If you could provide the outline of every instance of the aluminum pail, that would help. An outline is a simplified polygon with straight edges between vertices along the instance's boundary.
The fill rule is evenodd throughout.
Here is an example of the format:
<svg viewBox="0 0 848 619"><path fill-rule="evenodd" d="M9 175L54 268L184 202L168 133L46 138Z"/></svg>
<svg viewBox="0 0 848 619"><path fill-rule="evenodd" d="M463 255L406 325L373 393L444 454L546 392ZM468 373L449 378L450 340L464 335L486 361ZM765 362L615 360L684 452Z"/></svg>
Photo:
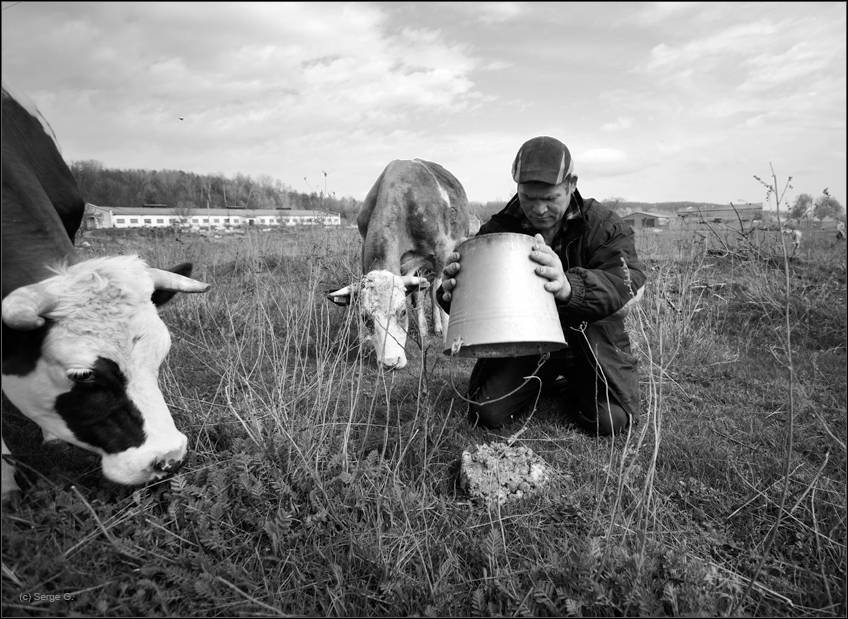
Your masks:
<svg viewBox="0 0 848 619"><path fill-rule="evenodd" d="M567 347L558 315L554 296L543 288L547 280L535 273L536 263L529 257L535 242L532 236L515 233L494 233L469 238L458 246L461 267L456 276L456 286L452 292L451 307L443 353L463 357L506 357L538 354Z"/></svg>

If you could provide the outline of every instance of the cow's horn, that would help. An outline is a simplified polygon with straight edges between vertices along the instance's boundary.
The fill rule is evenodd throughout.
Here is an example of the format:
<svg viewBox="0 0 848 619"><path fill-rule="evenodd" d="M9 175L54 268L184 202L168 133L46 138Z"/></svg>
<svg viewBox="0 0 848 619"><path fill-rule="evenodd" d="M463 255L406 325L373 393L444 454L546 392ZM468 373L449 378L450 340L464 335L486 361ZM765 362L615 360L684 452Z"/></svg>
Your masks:
<svg viewBox="0 0 848 619"><path fill-rule="evenodd" d="M429 287L429 281L424 277L416 276L408 274L401 277L402 283L406 288L415 287L419 287L425 289Z"/></svg>
<svg viewBox="0 0 848 619"><path fill-rule="evenodd" d="M21 287L13 291L2 300L2 320L11 328L21 330L32 330L42 326L45 322L43 316L55 308L58 303L58 298L55 294L51 293L42 285L37 283Z"/></svg>
<svg viewBox="0 0 848 619"><path fill-rule="evenodd" d="M154 289L159 290L166 290L179 292L196 293L205 292L210 288L210 284L203 282L165 270L149 267L149 271L154 283Z"/></svg>

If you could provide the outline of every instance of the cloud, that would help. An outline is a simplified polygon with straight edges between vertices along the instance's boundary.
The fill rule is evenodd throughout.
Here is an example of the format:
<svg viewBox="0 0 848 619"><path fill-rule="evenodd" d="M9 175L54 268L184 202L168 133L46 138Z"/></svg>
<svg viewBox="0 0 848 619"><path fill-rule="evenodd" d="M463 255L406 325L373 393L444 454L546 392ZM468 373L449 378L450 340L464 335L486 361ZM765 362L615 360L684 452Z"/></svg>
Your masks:
<svg viewBox="0 0 848 619"><path fill-rule="evenodd" d="M474 4L475 9L479 11L480 20L486 23L500 23L513 20L519 16L523 11L521 3L513 2L483 2Z"/></svg>
<svg viewBox="0 0 848 619"><path fill-rule="evenodd" d="M630 24L642 27L653 26L671 20L679 19L682 14L699 10L703 5L703 3L691 2L654 2L650 3L643 3L638 5L639 10L635 13L619 19L616 23L625 21Z"/></svg>
<svg viewBox="0 0 848 619"><path fill-rule="evenodd" d="M577 152L574 156L575 162L575 169L579 177L586 181L595 182L601 179L622 176L644 169L651 164L643 158L638 161L631 160L626 151L618 148L600 147L595 147L587 150Z"/></svg>
<svg viewBox="0 0 848 619"><path fill-rule="evenodd" d="M605 123L600 127L604 131L612 132L630 128L632 125L632 119L620 116L611 122Z"/></svg>
<svg viewBox="0 0 848 619"><path fill-rule="evenodd" d="M751 23L734 25L706 36L692 39L682 45L659 43L651 49L650 58L644 69L648 71L667 70L671 68L709 63L716 57L721 58L731 56L744 55L762 48L763 42L780 36L788 28L787 24L775 24L767 20L759 20Z"/></svg>
<svg viewBox="0 0 848 619"><path fill-rule="evenodd" d="M635 191L661 196L680 189L680 199L711 199L732 187L732 198L743 193L729 176L750 184L749 169L778 155L795 159L775 163L794 170L815 161L824 184L844 187L845 98L845 5L834 3L694 3L620 4L611 18L607 5L590 3L211 3L199 11L194 3L4 3L2 26L2 78L31 97L51 123L68 159L98 159L108 166L271 175L294 184L328 170L331 190L361 198L391 158L430 157L457 173L473 200L508 196L514 191L508 171L517 147L531 135L562 135L574 152L583 188L601 178L600 193L628 195ZM722 161L724 177L702 180L705 162Z"/></svg>
<svg viewBox="0 0 848 619"><path fill-rule="evenodd" d="M331 12L323 5L288 3L218 4L215 11L199 11L188 3L118 4L24 6L3 21L3 75L25 76L32 98L40 103L46 116L64 121L66 143L87 142L91 157L103 158L110 151L110 135L122 135L125 141L166 143L179 139L201 146L219 145L292 143L332 127L339 136L366 126L378 134L412 121L427 124L445 113L455 114L483 100L470 75L480 64L464 42L449 42L438 29L415 27L389 30L382 7L356 3L337 5ZM76 58L72 67L51 60L68 56ZM84 130L87 138L73 137ZM134 161L143 149L135 149Z"/></svg>
<svg viewBox="0 0 848 619"><path fill-rule="evenodd" d="M520 2L446 2L439 5L451 10L458 11L473 18L478 21L487 24L499 24L514 21L518 18L525 12L524 8Z"/></svg>
<svg viewBox="0 0 848 619"><path fill-rule="evenodd" d="M593 148L579 154L576 158L578 161L589 164L598 164L619 163L627 160L627 155L624 151L612 148Z"/></svg>
<svg viewBox="0 0 848 619"><path fill-rule="evenodd" d="M816 74L826 76L830 81L845 83L844 70L840 76L840 72L828 70L835 69L840 63L844 66L845 46L838 47L824 46L807 41L801 41L781 52L760 53L745 60L744 65L748 70L748 78L741 87L746 92L765 92L786 85L793 85L809 79L815 79Z"/></svg>

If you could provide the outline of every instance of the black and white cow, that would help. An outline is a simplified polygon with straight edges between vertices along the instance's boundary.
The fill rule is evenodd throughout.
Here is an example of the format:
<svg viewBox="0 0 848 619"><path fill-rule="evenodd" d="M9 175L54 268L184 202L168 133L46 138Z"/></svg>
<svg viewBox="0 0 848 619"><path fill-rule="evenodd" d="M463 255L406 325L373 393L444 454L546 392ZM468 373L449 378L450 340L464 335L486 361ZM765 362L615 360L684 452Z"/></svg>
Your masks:
<svg viewBox="0 0 848 619"><path fill-rule="evenodd" d="M430 294L435 295L446 258L469 233L469 217L466 193L460 182L448 171L438 164L418 159L410 160L395 160L388 164L367 195L357 220L358 228L363 240L362 255L362 271L365 275L359 282L330 293L328 298L339 305L348 305L353 295L358 295L364 329L362 335L372 346L380 363L388 368L399 369L407 364L405 349L408 325L406 294L412 294L417 313L418 327L422 337L429 332L422 302L417 296L419 291L430 286ZM434 331L439 334L446 330L447 316L433 298Z"/></svg>
<svg viewBox="0 0 848 619"><path fill-rule="evenodd" d="M184 274L152 268L136 256L117 256L80 260L74 256L73 240L83 216L84 204L73 176L60 155L48 125L34 108L23 105L3 87L2 96L2 392L21 412L40 426L46 439L60 439L101 455L104 476L117 483L135 485L164 477L178 467L186 455L187 437L177 429L158 385L158 370L171 345L170 333L155 309L178 292L205 292L209 285L189 278L189 263L176 268ZM5 501L17 487L13 468L4 457L2 468L2 496ZM3 440L2 454L10 453Z"/></svg>

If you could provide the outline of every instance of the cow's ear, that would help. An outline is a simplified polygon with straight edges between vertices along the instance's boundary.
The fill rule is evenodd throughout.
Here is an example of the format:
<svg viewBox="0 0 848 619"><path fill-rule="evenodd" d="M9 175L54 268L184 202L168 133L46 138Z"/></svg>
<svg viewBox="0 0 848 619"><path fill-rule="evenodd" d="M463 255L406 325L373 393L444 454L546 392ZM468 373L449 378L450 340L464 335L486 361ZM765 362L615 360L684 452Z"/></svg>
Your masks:
<svg viewBox="0 0 848 619"><path fill-rule="evenodd" d="M327 294L327 299L340 306L346 306L350 305L353 292L353 286L346 286L337 290Z"/></svg>
<svg viewBox="0 0 848 619"><path fill-rule="evenodd" d="M173 298L178 291L169 289L155 289L152 295L151 299L154 305L158 307L164 305ZM169 269L168 270L179 275L189 278L193 269L193 264L186 262L178 265Z"/></svg>

